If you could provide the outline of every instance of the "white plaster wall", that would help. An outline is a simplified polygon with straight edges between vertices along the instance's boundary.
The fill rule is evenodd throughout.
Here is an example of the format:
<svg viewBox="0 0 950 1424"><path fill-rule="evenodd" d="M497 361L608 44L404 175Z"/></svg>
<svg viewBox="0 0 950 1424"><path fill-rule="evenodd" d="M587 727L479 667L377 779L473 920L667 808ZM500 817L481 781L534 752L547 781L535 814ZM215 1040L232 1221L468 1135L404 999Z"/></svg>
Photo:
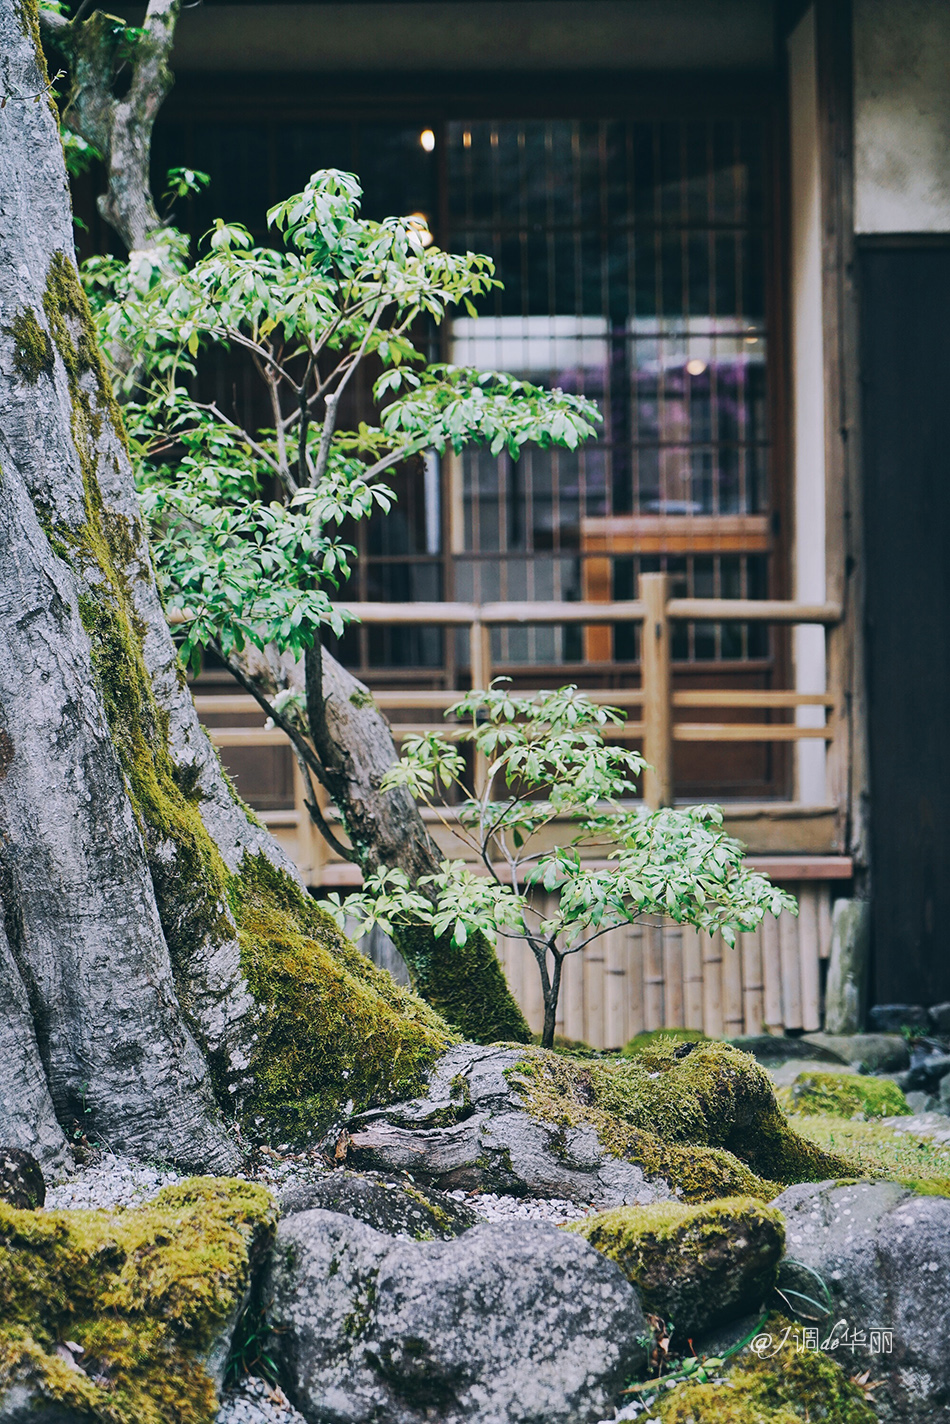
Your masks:
<svg viewBox="0 0 950 1424"><path fill-rule="evenodd" d="M790 259L794 523L793 578L795 599L822 603L825 598L825 472L821 241L821 203L814 12L811 6L789 38L791 188ZM794 632L795 688L801 692L824 692L826 687L825 631L819 627L798 627ZM796 799L812 805L826 801L826 744L816 740L796 743ZM797 708L796 721L802 726L824 725L823 708Z"/></svg>
<svg viewBox="0 0 950 1424"><path fill-rule="evenodd" d="M855 130L855 224L858 234L950 231L950 0L854 0Z"/></svg>

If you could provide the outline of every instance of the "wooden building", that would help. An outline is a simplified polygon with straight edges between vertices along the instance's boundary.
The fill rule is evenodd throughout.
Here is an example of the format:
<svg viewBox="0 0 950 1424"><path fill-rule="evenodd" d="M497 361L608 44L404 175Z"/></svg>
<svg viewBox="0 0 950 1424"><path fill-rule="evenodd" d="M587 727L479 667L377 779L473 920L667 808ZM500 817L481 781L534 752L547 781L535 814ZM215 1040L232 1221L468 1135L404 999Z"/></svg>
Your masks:
<svg viewBox="0 0 950 1424"><path fill-rule="evenodd" d="M802 916L750 937L735 956L679 930L618 933L568 979L563 1030L611 1046L639 1028L679 1023L724 1032L818 1028L837 900L870 902L870 1002L950 999L950 845L945 707L950 693L950 396L950 4L932 0L436 0L277 4L205 2L182 12L173 64L178 81L156 128L156 169L188 163L213 179L188 222L198 232L219 212L263 234L265 209L327 165L359 173L368 216L423 212L439 244L492 253L505 287L475 321L461 317L437 334L446 358L513 371L597 398L605 417L602 436L575 453L529 451L518 464L479 452L403 471L397 512L358 529L359 563L347 598L364 612L341 652L401 726L438 721L454 690L506 672L523 688L573 680L630 711L627 733L654 766L647 798L719 800L753 860L801 895ZM209 669L199 689L202 711L243 791L287 842L314 887L353 883L308 828L288 751ZM531 1013L531 979L509 955L505 967Z"/></svg>

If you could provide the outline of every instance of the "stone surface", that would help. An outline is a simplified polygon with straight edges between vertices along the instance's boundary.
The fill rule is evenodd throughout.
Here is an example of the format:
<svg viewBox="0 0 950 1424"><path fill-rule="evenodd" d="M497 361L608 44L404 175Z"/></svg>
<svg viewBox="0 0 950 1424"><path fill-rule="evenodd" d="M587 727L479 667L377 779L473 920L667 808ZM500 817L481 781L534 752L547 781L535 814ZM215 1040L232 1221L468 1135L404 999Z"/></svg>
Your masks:
<svg viewBox="0 0 950 1424"><path fill-rule="evenodd" d="M911 1056L911 1067L901 1076L907 1089L935 1093L939 1091L939 1084L950 1072L950 1054L938 1051L932 1051L925 1053L916 1053Z"/></svg>
<svg viewBox="0 0 950 1424"><path fill-rule="evenodd" d="M345 1215L311 1210L282 1220L265 1288L283 1386L309 1424L421 1424L584 1424L603 1415L624 1383L646 1362L643 1340L649 1332L635 1292L615 1266L580 1239L541 1223L483 1224L455 1240L418 1243L394 1240Z"/></svg>
<svg viewBox="0 0 950 1424"><path fill-rule="evenodd" d="M387 1235L420 1238L453 1238L477 1224L479 1218L471 1208L432 1188L421 1189L410 1182L398 1183L377 1175L365 1175L341 1169L328 1174L321 1182L288 1188L281 1196L281 1208L285 1216L315 1209L321 1209L350 1216Z"/></svg>
<svg viewBox="0 0 950 1424"><path fill-rule="evenodd" d="M825 999L825 1026L830 1033L841 1034L855 1033L862 1026L865 1006L870 940L870 903L866 900L841 898L835 901L832 912L832 936Z"/></svg>
<svg viewBox="0 0 950 1424"><path fill-rule="evenodd" d="M785 1214L788 1256L819 1272L834 1299L834 1321L846 1321L849 1331L892 1330L893 1352L861 1356L859 1365L884 1381L874 1394L874 1409L887 1424L927 1424L950 1420L950 1351L947 1347L947 1323L950 1318L950 1200L936 1196L918 1196L894 1182L864 1182L842 1185L828 1182L790 1186L773 1204ZM851 1355L844 1355L850 1373Z"/></svg>
<svg viewBox="0 0 950 1424"><path fill-rule="evenodd" d="M569 1228L614 1261L636 1289L646 1312L660 1316L674 1332L674 1345L683 1346L698 1334L743 1315L761 1305L770 1294L786 1239L781 1213L756 1199L732 1198L695 1206L671 1203L642 1208L624 1207L591 1216Z"/></svg>
<svg viewBox="0 0 950 1424"><path fill-rule="evenodd" d="M729 1040L733 1046L751 1054L760 1062L770 1064L795 1059L814 1059L829 1063L841 1064L850 1061L830 1043L818 1043L818 1034L805 1037L789 1037L782 1035L742 1035Z"/></svg>
<svg viewBox="0 0 950 1424"><path fill-rule="evenodd" d="M931 1031L940 1036L950 1038L950 1003L946 1002L929 1007L928 1014Z"/></svg>
<svg viewBox="0 0 950 1424"><path fill-rule="evenodd" d="M0 1147L0 1199L19 1209L32 1209L44 1206L46 1196L46 1186L40 1165L30 1153L15 1147Z"/></svg>
<svg viewBox="0 0 950 1424"><path fill-rule="evenodd" d="M45 1399L28 1384L17 1384L0 1396L0 1424L88 1424L88 1416Z"/></svg>
<svg viewBox="0 0 950 1424"><path fill-rule="evenodd" d="M929 1024L927 1009L919 1005L901 1004L875 1005L870 1009L868 1015L868 1025L872 1030L880 1032L898 1032L905 1027L927 1031Z"/></svg>
<svg viewBox="0 0 950 1424"><path fill-rule="evenodd" d="M425 1096L356 1118L349 1138L350 1158L357 1165L391 1172L406 1171L444 1190L487 1188L516 1195L557 1197L587 1205L643 1204L672 1197L669 1186L659 1178L648 1178L640 1167L608 1154L592 1127L564 1128L531 1117L523 1101L505 1075L515 1070L523 1055L518 1049L466 1044L449 1050L432 1071Z"/></svg>
<svg viewBox="0 0 950 1424"><path fill-rule="evenodd" d="M776 1088L790 1087L801 1074L814 1073L826 1073L831 1069L837 1074L857 1074L857 1069L853 1065L837 1062L832 1065L826 1060L817 1059L792 1059L776 1065L765 1065Z"/></svg>
<svg viewBox="0 0 950 1424"><path fill-rule="evenodd" d="M867 1072L891 1072L906 1069L910 1060L906 1040L899 1034L880 1033L852 1034L813 1033L803 1036L800 1042L829 1050L845 1063L858 1065Z"/></svg>

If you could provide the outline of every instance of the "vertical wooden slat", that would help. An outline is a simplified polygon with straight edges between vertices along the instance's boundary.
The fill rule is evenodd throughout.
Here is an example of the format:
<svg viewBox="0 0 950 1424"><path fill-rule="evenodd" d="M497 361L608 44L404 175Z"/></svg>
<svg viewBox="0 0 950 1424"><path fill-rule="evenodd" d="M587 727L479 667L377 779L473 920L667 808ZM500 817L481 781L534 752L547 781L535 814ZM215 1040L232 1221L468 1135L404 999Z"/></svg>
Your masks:
<svg viewBox="0 0 950 1424"><path fill-rule="evenodd" d="M802 1028L802 1002L797 919L784 911L779 918L779 943L781 962L782 1004L782 1023L786 1029Z"/></svg>
<svg viewBox="0 0 950 1424"><path fill-rule="evenodd" d="M801 885L799 889L798 937L802 1027L807 1031L817 1031L821 1026L820 1003L818 888L813 885Z"/></svg>
<svg viewBox="0 0 950 1424"><path fill-rule="evenodd" d="M733 948L723 941L721 935L716 935L721 947L723 998L723 1034L728 1037L734 1037L743 1033L743 1013L741 956L738 944Z"/></svg>
<svg viewBox="0 0 950 1424"><path fill-rule="evenodd" d="M763 1002L765 1026L769 1032L781 1034L783 1026L783 1009L781 963L779 920L767 913L760 927L763 971Z"/></svg>
<svg viewBox="0 0 950 1424"><path fill-rule="evenodd" d="M564 961L562 996L564 1003L564 1037L574 1040L583 1040L585 1033L585 1006L583 961L580 955L569 955Z"/></svg>
<svg viewBox="0 0 950 1424"><path fill-rule="evenodd" d="M644 1022L646 1030L651 1031L664 1027L664 976L663 953L663 930L661 925L651 925L644 928L643 942Z"/></svg>
<svg viewBox="0 0 950 1424"><path fill-rule="evenodd" d="M606 936L593 942L583 953L584 1005L585 1024L584 1039L591 1047L602 1049L605 1045L605 950L604 941Z"/></svg>
<svg viewBox="0 0 950 1424"><path fill-rule="evenodd" d="M832 886L828 884L820 884L818 904L819 912L819 958L824 959L829 959L831 951L832 929Z"/></svg>
<svg viewBox="0 0 950 1424"><path fill-rule="evenodd" d="M629 1037L628 1026L630 1014L630 976L625 949L625 934L623 928L617 928L604 936L605 970L604 996L605 1000L604 1027L604 1048L621 1048Z"/></svg>
<svg viewBox="0 0 950 1424"><path fill-rule="evenodd" d="M663 927L664 1005L664 1027L683 1027L685 1023L683 980L683 956L682 927L672 923Z"/></svg>
<svg viewBox="0 0 950 1424"><path fill-rule="evenodd" d="M643 951L644 935L643 926L633 924L624 934L624 944L627 973L627 995L628 1017L626 1031L627 1039L631 1038L643 1031L645 1019L644 1008L644 958Z"/></svg>
<svg viewBox="0 0 950 1424"><path fill-rule="evenodd" d="M647 573L640 576L640 591L645 610L641 641L641 663L643 687L644 756L648 764L643 777L643 794L645 802L651 809L672 804L673 794L672 763L672 707L670 626L666 611L670 585L669 574Z"/></svg>
<svg viewBox="0 0 950 1424"><path fill-rule="evenodd" d="M703 1030L703 974L701 940L700 932L692 926L684 926L682 932L682 946L684 993L684 1027Z"/></svg>
<svg viewBox="0 0 950 1424"><path fill-rule="evenodd" d="M721 954L721 938L704 934L701 936L703 971L703 1028L708 1037L721 1037L723 1033Z"/></svg>
<svg viewBox="0 0 950 1424"><path fill-rule="evenodd" d="M761 930L757 930L741 934L740 940L742 967L744 1033L756 1036L762 1032L764 1011Z"/></svg>
<svg viewBox="0 0 950 1424"><path fill-rule="evenodd" d="M542 988L539 969L533 955L527 946L521 946L520 951L522 958L522 1002L525 1015L533 1032L540 1033L543 1027L544 1012ZM559 1007L559 1018L563 1016L563 995Z"/></svg>

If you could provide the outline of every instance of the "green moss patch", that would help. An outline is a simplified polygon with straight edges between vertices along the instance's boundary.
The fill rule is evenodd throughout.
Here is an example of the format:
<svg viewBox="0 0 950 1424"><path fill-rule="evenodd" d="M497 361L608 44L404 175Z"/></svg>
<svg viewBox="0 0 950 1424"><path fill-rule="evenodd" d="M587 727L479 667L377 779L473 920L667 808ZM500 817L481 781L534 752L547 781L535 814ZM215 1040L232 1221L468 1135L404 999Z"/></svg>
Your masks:
<svg viewBox="0 0 950 1424"><path fill-rule="evenodd" d="M779 1090L778 1100L788 1113L824 1116L878 1118L910 1114L911 1110L902 1091L890 1079L861 1075L830 1072L802 1072L790 1086Z"/></svg>
<svg viewBox="0 0 950 1424"><path fill-rule="evenodd" d="M377 1103L410 1096L421 1089L424 1074L452 1038L440 1017L411 992L400 987L349 942L324 910L262 856L248 859L230 887L231 904L239 929L242 969L255 999L265 1008L254 1065L255 1085L247 1108L256 1130L266 1135L305 1139L318 1131L346 1105L354 1112Z"/></svg>
<svg viewBox="0 0 950 1424"><path fill-rule="evenodd" d="M218 1410L214 1384L203 1363L242 1304L256 1257L272 1239L278 1211L264 1187L226 1179L195 1178L162 1190L150 1205L130 1211L21 1212L0 1204L0 1393L21 1382L43 1397L73 1408L80 1417L110 1424L211 1424Z"/></svg>
<svg viewBox="0 0 950 1424"><path fill-rule="evenodd" d="M848 1120L829 1116L803 1116L794 1120L801 1135L823 1150L844 1154L854 1164L848 1176L883 1178L900 1181L916 1190L943 1195L950 1193L944 1190L950 1175L950 1145L936 1143L908 1132L898 1131L879 1121Z"/></svg>
<svg viewBox="0 0 950 1424"><path fill-rule="evenodd" d="M861 1392L837 1362L822 1352L796 1351L794 1327L781 1317L772 1317L762 1326L777 1345L788 1330L788 1341L771 1357L758 1358L746 1350L721 1383L684 1383L661 1395L650 1409L650 1415L664 1424L857 1424L876 1424L877 1417Z"/></svg>
<svg viewBox="0 0 950 1424"><path fill-rule="evenodd" d="M771 1291L786 1239L782 1213L751 1197L735 1197L698 1206L667 1202L650 1206L614 1208L573 1223L566 1229L580 1235L616 1263L638 1291L646 1311L660 1316L681 1340L759 1306Z"/></svg>
<svg viewBox="0 0 950 1424"><path fill-rule="evenodd" d="M625 1044L622 1052L624 1057L637 1057L643 1052L658 1046L672 1045L677 1046L681 1044L709 1041L706 1035L700 1030L680 1028L667 1028L656 1030L644 1031L636 1035Z"/></svg>
<svg viewBox="0 0 950 1424"><path fill-rule="evenodd" d="M854 1166L846 1158L824 1151L794 1131L778 1106L770 1078L751 1056L720 1042L707 1041L692 1049L661 1042L632 1059L576 1060L535 1051L524 1058L522 1088L532 1112L544 1120L576 1127L587 1121L596 1128L607 1149L642 1166L647 1175L660 1175L678 1189L684 1200L695 1202L743 1194L771 1200L783 1184L853 1174Z"/></svg>

